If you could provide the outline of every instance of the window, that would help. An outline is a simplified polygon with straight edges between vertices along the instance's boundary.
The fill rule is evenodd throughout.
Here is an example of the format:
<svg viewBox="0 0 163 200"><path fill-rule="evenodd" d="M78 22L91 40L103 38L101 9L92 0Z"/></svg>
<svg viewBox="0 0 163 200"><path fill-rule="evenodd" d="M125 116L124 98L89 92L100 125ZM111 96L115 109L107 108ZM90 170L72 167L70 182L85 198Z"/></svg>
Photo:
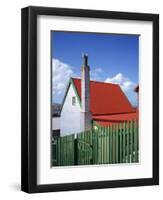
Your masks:
<svg viewBox="0 0 163 200"><path fill-rule="evenodd" d="M72 98L72 105L75 106L76 104L76 97L74 95Z"/></svg>

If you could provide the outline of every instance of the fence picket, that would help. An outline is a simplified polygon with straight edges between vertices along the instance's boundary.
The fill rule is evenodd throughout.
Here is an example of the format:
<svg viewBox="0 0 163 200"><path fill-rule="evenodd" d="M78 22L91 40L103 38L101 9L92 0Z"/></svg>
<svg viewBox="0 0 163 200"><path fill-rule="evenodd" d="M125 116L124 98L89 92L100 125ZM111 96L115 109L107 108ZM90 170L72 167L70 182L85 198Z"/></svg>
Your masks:
<svg viewBox="0 0 163 200"><path fill-rule="evenodd" d="M122 156L122 147L123 149L122 142L122 124L120 124L119 129L119 133L120 147L119 151L120 153L119 152L120 158L120 163L122 163L122 159L123 161Z"/></svg>
<svg viewBox="0 0 163 200"><path fill-rule="evenodd" d="M107 163L107 130L105 126L104 128L105 136L104 140L105 146L104 158L104 162Z"/></svg>
<svg viewBox="0 0 163 200"><path fill-rule="evenodd" d="M133 121L130 121L130 157L131 163L132 163L134 159L133 155L134 157L133 152L133 141L134 143L133 138Z"/></svg>
<svg viewBox="0 0 163 200"><path fill-rule="evenodd" d="M107 158L106 162L109 163L110 156L109 155L109 127L106 127L106 132L107 136L106 140L107 150L106 154Z"/></svg>
<svg viewBox="0 0 163 200"><path fill-rule="evenodd" d="M116 163L116 138L115 136L116 132L116 128L114 123L113 128L113 163Z"/></svg>
<svg viewBox="0 0 163 200"><path fill-rule="evenodd" d="M61 154L60 149L61 151L60 146L60 138L57 139L57 143L58 143L56 148L58 149L58 153L56 153L57 159L57 164L58 166L61 165L60 160L61 155L60 157Z"/></svg>
<svg viewBox="0 0 163 200"><path fill-rule="evenodd" d="M119 128L117 124L116 127L115 133L116 139L116 154L115 163L118 163L119 161L118 155L120 154L118 154L119 148L118 149L119 144L119 139L118 141L119 137L118 133L119 134L118 132L118 128Z"/></svg>
<svg viewBox="0 0 163 200"><path fill-rule="evenodd" d="M89 148L88 144L86 145L85 143L87 153L87 157L86 164L89 164ZM89 130L86 134L86 143L89 143Z"/></svg>
<svg viewBox="0 0 163 200"><path fill-rule="evenodd" d="M130 137L129 132L129 122L126 122L126 162L129 163L130 161L129 147L129 135Z"/></svg>
<svg viewBox="0 0 163 200"><path fill-rule="evenodd" d="M105 129L101 128L101 151L102 149L101 154L101 163L104 163L104 130Z"/></svg>
<svg viewBox="0 0 163 200"><path fill-rule="evenodd" d="M98 140L98 149L97 147L98 151L98 164L102 163L101 162L101 135L100 126L98 129L99 131L97 136Z"/></svg>
<svg viewBox="0 0 163 200"><path fill-rule="evenodd" d="M138 162L138 137L137 124L135 120L134 123L134 140L135 144L134 142L135 146L134 144L135 159L135 160L133 161Z"/></svg>
<svg viewBox="0 0 163 200"><path fill-rule="evenodd" d="M139 127L138 121L135 121L136 125L136 129L137 139L137 162L139 162L139 130L138 125Z"/></svg>
<svg viewBox="0 0 163 200"><path fill-rule="evenodd" d="M110 162L108 163L112 164L112 143L113 145L112 138L112 124L110 127L110 131L109 136L110 134L110 140L109 144L110 148L109 150L110 154Z"/></svg>
<svg viewBox="0 0 163 200"><path fill-rule="evenodd" d="M84 163L82 164L87 164L87 156L88 158L87 151L87 146L83 143L84 148L83 159ZM86 143L87 141L87 132L85 132L84 134L83 132L84 140ZM85 157L84 155L85 153Z"/></svg>
<svg viewBox="0 0 163 200"><path fill-rule="evenodd" d="M123 163L125 163L126 151L125 141L126 141L125 128L125 123L123 123L123 130L122 128L123 132L122 136L123 138L123 149L122 147L123 155Z"/></svg>
<svg viewBox="0 0 163 200"><path fill-rule="evenodd" d="M93 159L92 162L93 164L97 164L97 142L96 133L96 129L94 130L92 130L93 139L92 144L93 147L91 148L93 148L92 153L93 154L92 159ZM94 161L94 162L93 163L93 161Z"/></svg>

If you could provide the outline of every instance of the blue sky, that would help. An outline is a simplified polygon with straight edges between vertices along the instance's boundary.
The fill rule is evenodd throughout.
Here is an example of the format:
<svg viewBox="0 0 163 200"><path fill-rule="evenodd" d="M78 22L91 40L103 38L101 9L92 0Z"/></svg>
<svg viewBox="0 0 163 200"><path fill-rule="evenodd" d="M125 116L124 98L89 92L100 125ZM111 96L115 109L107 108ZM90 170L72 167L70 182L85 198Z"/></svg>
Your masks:
<svg viewBox="0 0 163 200"><path fill-rule="evenodd" d="M88 53L88 60L91 70L91 78L98 81L118 83L128 97L131 103L135 105L137 104L136 96L133 89L138 82L138 44L139 36L135 35L128 35L106 34L87 33L71 32L52 32L52 54L53 80L52 84L53 86L53 90L52 101L55 102L61 103L62 101L66 86L68 81L71 76L76 77L80 77L82 60L82 53Z"/></svg>

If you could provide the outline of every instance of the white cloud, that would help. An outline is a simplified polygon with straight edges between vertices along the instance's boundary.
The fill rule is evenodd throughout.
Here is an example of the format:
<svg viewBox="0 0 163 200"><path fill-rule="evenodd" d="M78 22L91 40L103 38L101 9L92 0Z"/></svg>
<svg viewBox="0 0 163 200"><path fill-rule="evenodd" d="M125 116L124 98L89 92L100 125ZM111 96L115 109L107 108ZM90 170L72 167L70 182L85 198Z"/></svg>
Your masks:
<svg viewBox="0 0 163 200"><path fill-rule="evenodd" d="M113 77L110 78L109 76L105 81L105 82L110 83L112 83L119 84L123 91L127 93L128 92L133 91L136 85L137 84L133 82L128 78L124 77L122 73L119 73L117 74Z"/></svg>
<svg viewBox="0 0 163 200"><path fill-rule="evenodd" d="M90 76L91 80L101 80L100 72L101 74L103 72L102 68L98 67L96 68L94 68L90 70Z"/></svg>
<svg viewBox="0 0 163 200"><path fill-rule="evenodd" d="M103 71L102 68L98 67L97 69L96 67L94 71L98 73L101 73Z"/></svg>
<svg viewBox="0 0 163 200"><path fill-rule="evenodd" d="M72 66L68 65L69 64L64 63L57 59L53 59L52 62L52 91L54 98L54 103L56 99L57 100L60 95L60 99L59 97L60 100L63 95L64 95L65 89L71 76L74 76L73 69L72 71Z"/></svg>

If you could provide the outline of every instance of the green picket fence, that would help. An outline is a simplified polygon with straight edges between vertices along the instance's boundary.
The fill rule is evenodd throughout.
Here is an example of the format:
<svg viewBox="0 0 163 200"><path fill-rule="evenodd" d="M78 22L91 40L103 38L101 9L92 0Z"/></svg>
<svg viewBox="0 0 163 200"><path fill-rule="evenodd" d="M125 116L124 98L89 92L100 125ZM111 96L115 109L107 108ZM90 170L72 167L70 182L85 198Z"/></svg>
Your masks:
<svg viewBox="0 0 163 200"><path fill-rule="evenodd" d="M74 165L74 153L75 149L74 147L75 135L73 134L71 135L57 138L52 141L52 166L59 166Z"/></svg>
<svg viewBox="0 0 163 200"><path fill-rule="evenodd" d="M93 156L92 158L93 152L93 131L91 130L89 131L88 131L78 134L77 135L76 144L77 142L77 159L76 163L79 165L84 165L93 164Z"/></svg>
<svg viewBox="0 0 163 200"><path fill-rule="evenodd" d="M94 124L94 129L89 131L81 132L83 133L74 134L67 136L57 138L53 140L52 145L52 166L62 166L79 165L102 164L130 163L137 162L139 161L139 154L138 121L129 121L127 122L118 124L114 124L107 127L103 127L96 124Z"/></svg>

